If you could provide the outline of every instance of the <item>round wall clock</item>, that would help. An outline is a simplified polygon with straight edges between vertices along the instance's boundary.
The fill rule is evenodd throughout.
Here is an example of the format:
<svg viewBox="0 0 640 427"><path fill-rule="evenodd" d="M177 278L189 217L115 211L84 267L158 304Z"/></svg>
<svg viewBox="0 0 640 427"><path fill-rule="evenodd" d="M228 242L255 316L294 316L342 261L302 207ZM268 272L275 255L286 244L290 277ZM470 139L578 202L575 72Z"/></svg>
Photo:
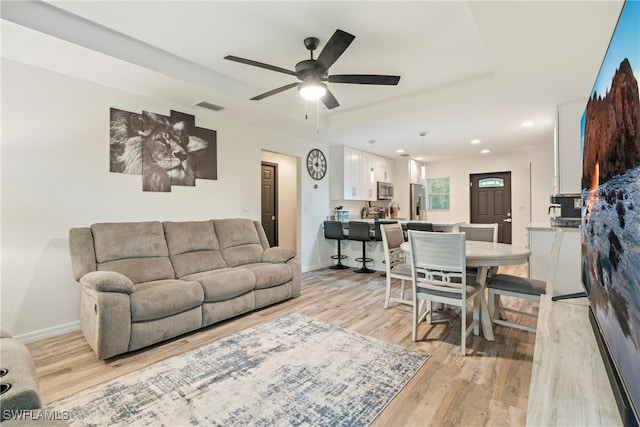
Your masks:
<svg viewBox="0 0 640 427"><path fill-rule="evenodd" d="M318 149L312 149L309 153L307 157L307 169L309 174L313 179L317 180L321 180L325 176L327 169L327 162L325 157L323 153Z"/></svg>

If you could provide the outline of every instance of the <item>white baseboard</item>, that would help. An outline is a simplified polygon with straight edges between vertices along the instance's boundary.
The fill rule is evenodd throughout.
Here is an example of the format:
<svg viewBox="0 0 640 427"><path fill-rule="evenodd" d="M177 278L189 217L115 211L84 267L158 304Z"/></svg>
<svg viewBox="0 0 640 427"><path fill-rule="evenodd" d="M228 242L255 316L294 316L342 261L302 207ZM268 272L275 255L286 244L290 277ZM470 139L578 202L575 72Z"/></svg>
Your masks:
<svg viewBox="0 0 640 427"><path fill-rule="evenodd" d="M320 269L326 267L330 266L332 264L329 262L325 262L327 263L323 263L311 266L307 266L303 268L302 269L302 273L305 273L311 271Z"/></svg>
<svg viewBox="0 0 640 427"><path fill-rule="evenodd" d="M80 324L79 320L73 322L35 331L17 335L13 337L18 340L25 344L38 341L49 338L75 331L80 330Z"/></svg>

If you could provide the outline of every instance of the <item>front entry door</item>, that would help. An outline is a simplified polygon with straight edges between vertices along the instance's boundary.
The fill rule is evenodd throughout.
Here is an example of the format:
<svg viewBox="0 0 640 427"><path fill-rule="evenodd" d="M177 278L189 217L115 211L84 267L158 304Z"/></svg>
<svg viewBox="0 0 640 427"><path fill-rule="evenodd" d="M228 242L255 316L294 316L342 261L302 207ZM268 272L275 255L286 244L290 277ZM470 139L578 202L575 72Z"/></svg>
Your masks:
<svg viewBox="0 0 640 427"><path fill-rule="evenodd" d="M503 243L512 243L511 188L511 172L497 172L499 173L470 174L470 191L471 223L484 223L489 224L494 223L498 223L498 242Z"/></svg>
<svg viewBox="0 0 640 427"><path fill-rule="evenodd" d="M278 246L277 219L277 164L265 162L262 162L262 179L261 186L262 190L261 203L261 222L268 240L271 247Z"/></svg>

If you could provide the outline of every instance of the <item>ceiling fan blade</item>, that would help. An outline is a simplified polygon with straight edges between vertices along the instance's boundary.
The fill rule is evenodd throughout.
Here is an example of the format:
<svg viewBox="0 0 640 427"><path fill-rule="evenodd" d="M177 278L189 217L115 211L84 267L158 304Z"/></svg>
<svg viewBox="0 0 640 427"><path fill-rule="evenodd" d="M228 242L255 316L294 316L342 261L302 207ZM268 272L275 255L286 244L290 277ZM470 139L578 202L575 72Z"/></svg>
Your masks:
<svg viewBox="0 0 640 427"><path fill-rule="evenodd" d="M287 74L297 76L295 72L290 70L275 66L256 61L251 60L231 55L228 55L223 58L225 59L241 63L258 67L270 70Z"/></svg>
<svg viewBox="0 0 640 427"><path fill-rule="evenodd" d="M331 37L317 58L314 68L316 71L320 70L324 71L328 70L333 63L339 58L352 42L355 38L355 36L339 29L338 28Z"/></svg>
<svg viewBox="0 0 640 427"><path fill-rule="evenodd" d="M265 98L279 93L297 86L300 84L296 82L297 83L292 83L272 90L256 96L250 99L251 100L260 100Z"/></svg>
<svg viewBox="0 0 640 427"><path fill-rule="evenodd" d="M332 83L341 83L360 84L383 85L397 85L401 76L382 75L354 74L348 75L330 75L327 80Z"/></svg>
<svg viewBox="0 0 640 427"><path fill-rule="evenodd" d="M340 105L337 100L332 93L331 93L328 89L326 93L321 99L324 104L328 109L332 109L337 107Z"/></svg>

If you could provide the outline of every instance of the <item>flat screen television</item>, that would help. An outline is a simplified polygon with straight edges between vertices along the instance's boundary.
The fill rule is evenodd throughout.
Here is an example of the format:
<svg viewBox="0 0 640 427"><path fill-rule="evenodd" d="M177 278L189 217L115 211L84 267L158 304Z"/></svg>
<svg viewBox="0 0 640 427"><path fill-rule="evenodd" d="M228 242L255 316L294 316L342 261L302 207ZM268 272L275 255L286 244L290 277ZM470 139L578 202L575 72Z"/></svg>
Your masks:
<svg viewBox="0 0 640 427"><path fill-rule="evenodd" d="M640 405L640 99L638 85L640 78L640 0L627 0L624 4L581 121L582 177L582 210L581 214L582 282L588 296L592 323L599 342L624 423L628 425L638 425Z"/></svg>

